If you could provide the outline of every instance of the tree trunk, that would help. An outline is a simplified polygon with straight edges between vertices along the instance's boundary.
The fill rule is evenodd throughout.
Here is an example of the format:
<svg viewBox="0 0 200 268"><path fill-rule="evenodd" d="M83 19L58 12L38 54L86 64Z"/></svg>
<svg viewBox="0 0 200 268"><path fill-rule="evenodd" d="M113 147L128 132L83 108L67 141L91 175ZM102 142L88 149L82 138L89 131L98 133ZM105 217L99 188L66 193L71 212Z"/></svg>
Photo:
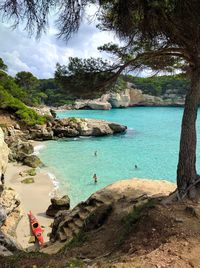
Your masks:
<svg viewBox="0 0 200 268"><path fill-rule="evenodd" d="M186 95L185 106L183 115L181 132L180 145L179 158L177 170L177 182L178 190L180 197L187 194L187 190L189 186L193 184L197 180L196 163L196 145L197 141L196 132L196 123L198 108L200 97L200 68L194 68L191 73L191 88Z"/></svg>

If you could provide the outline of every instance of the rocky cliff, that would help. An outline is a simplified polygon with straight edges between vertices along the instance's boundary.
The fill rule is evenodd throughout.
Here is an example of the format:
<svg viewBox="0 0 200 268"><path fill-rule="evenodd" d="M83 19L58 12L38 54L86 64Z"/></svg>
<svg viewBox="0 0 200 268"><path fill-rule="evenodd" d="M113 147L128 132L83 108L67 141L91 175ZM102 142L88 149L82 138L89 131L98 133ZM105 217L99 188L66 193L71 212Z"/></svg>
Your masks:
<svg viewBox="0 0 200 268"><path fill-rule="evenodd" d="M165 95L160 96L156 96L145 94L140 90L129 86L129 87L119 92L113 92L102 95L100 98L93 100L77 100L74 106L69 106L71 107L65 106L61 107L61 109L83 109L104 110L108 110L112 108L122 108L134 106L183 106L185 99L183 95L178 95L175 91L171 90L166 91Z"/></svg>
<svg viewBox="0 0 200 268"><path fill-rule="evenodd" d="M16 193L13 189L9 188L6 188L1 186L0 191L0 256L9 256L18 251L22 249L21 248L20 245L12 238L15 234L15 229L18 222L20 218L21 212L19 208L20 202ZM5 173L7 167L8 161L9 150L7 145L4 140L4 134L1 128L0 129L0 176Z"/></svg>
<svg viewBox="0 0 200 268"><path fill-rule="evenodd" d="M0 176L5 173L8 161L9 150L7 145L4 141L4 134L1 128L0 129L0 153L1 151L0 156Z"/></svg>

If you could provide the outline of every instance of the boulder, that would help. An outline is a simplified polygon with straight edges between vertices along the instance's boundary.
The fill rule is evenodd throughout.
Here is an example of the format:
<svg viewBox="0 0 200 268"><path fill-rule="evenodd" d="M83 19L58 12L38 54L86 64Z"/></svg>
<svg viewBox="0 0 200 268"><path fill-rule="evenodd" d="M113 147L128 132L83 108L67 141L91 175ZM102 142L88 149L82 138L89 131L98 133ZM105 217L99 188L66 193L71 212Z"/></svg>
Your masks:
<svg viewBox="0 0 200 268"><path fill-rule="evenodd" d="M2 232L0 232L0 256L9 256L14 254L12 253L16 253L19 252L23 250L21 246L19 245L15 239L10 236L5 234Z"/></svg>
<svg viewBox="0 0 200 268"><path fill-rule="evenodd" d="M127 127L125 126L114 123L110 123L109 126L112 130L114 134L115 133L121 133L126 131Z"/></svg>
<svg viewBox="0 0 200 268"><path fill-rule="evenodd" d="M34 148L32 144L29 142L24 142L19 139L16 140L9 144L10 149L9 160L12 161L16 161L23 162L23 159L28 155L32 154L34 152Z"/></svg>
<svg viewBox="0 0 200 268"><path fill-rule="evenodd" d="M48 208L46 212L47 215L51 217L53 217L60 211L65 210L69 210L70 206L70 198L66 195L61 198L52 198L51 200L51 204Z"/></svg>
<svg viewBox="0 0 200 268"><path fill-rule="evenodd" d="M30 167L35 168L39 167L43 165L41 161L38 156L34 155L27 155L29 156L25 156L25 158L23 160L23 164L24 164Z"/></svg>

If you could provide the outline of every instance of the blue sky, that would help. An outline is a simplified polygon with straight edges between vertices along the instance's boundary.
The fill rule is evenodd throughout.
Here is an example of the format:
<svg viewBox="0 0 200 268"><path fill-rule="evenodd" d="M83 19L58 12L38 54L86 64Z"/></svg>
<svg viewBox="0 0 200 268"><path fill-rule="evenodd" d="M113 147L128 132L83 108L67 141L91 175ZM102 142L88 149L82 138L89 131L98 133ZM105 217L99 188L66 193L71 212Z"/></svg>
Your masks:
<svg viewBox="0 0 200 268"><path fill-rule="evenodd" d="M0 47L0 56L8 66L9 73L13 76L20 71L29 71L39 78L46 78L53 77L56 63L67 64L69 57L79 57L83 58L104 56L97 49L97 47L108 42L117 41L112 33L105 32L101 32L96 28L94 23L90 23L85 20L82 25L78 33L72 37L68 43L56 38L57 31L52 22L50 19L50 26L46 34L43 34L39 41L33 37L29 38L27 32L26 33L21 26L14 30L12 30L6 23L0 23L0 34L1 38Z"/></svg>

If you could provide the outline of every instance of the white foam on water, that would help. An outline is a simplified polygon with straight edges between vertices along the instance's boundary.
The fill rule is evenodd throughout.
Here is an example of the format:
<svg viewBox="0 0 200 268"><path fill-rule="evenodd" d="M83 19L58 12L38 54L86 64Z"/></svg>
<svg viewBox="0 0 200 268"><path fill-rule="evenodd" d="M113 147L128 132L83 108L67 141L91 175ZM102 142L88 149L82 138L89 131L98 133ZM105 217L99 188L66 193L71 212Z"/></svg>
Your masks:
<svg viewBox="0 0 200 268"><path fill-rule="evenodd" d="M88 139L92 138L92 136L79 136L80 139Z"/></svg>
<svg viewBox="0 0 200 268"><path fill-rule="evenodd" d="M54 197L58 194L59 184L58 180L57 180L55 175L53 173L49 172L47 172L48 175L52 182L54 186L54 188L49 194L50 197Z"/></svg>
<svg viewBox="0 0 200 268"><path fill-rule="evenodd" d="M40 144L35 146L34 147L34 153L32 154L36 155L39 155L41 150L42 150L46 147L45 146L44 144Z"/></svg>

